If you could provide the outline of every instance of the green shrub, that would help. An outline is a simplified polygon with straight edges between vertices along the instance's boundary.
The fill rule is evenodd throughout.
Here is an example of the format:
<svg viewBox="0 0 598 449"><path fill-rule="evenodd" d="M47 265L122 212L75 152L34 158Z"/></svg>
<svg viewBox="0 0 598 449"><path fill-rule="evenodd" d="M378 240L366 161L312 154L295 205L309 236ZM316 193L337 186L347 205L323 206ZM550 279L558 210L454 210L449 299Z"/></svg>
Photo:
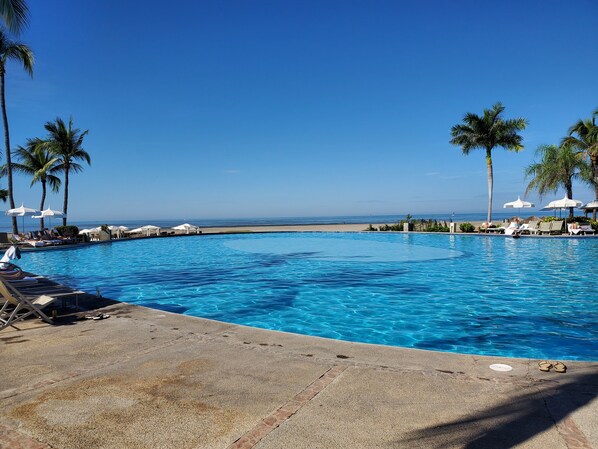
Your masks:
<svg viewBox="0 0 598 449"><path fill-rule="evenodd" d="M559 218L552 216L546 216L541 219L542 222L551 222L560 220Z"/></svg>
<svg viewBox="0 0 598 449"><path fill-rule="evenodd" d="M474 232L475 230L475 226L472 224L468 222L464 223L461 223L459 226L459 230L460 228L461 232L468 233Z"/></svg>
<svg viewBox="0 0 598 449"><path fill-rule="evenodd" d="M429 226L426 230L426 232L449 232L449 227L445 225L437 224Z"/></svg>
<svg viewBox="0 0 598 449"><path fill-rule="evenodd" d="M76 226L72 225L69 225L65 226L56 226L55 228L60 235L64 237L69 237L73 238L78 236L79 232L79 228Z"/></svg>
<svg viewBox="0 0 598 449"><path fill-rule="evenodd" d="M373 224L369 224L368 227L367 229L366 227L366 231L377 231L379 230L371 225Z"/></svg>
<svg viewBox="0 0 598 449"><path fill-rule="evenodd" d="M567 223L571 223L575 222L580 223L587 223L592 221L592 220L584 216L575 216L572 218L567 217L566 220Z"/></svg>

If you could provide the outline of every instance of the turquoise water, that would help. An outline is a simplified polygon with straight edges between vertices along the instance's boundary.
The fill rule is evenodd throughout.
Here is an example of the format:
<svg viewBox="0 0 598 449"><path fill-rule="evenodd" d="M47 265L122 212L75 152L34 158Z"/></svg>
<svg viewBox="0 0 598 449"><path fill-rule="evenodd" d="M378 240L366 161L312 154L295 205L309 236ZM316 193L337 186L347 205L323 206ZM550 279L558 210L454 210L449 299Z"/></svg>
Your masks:
<svg viewBox="0 0 598 449"><path fill-rule="evenodd" d="M263 328L345 340L433 350L503 356L577 360L598 360L598 263L598 239L505 238L498 236L478 236L370 233L282 233L186 237L129 241L67 250L25 253L21 262L23 268L93 293L99 288L103 296L173 312Z"/></svg>

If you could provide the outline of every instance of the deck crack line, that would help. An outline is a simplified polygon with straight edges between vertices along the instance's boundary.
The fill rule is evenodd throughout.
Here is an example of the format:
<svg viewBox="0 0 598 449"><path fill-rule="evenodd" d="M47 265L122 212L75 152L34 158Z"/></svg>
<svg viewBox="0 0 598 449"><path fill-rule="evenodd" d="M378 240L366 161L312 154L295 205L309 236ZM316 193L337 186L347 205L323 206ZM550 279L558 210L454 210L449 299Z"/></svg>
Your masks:
<svg viewBox="0 0 598 449"><path fill-rule="evenodd" d="M543 399L546 410L554 423L557 431L569 449L592 449L592 447L585 435L579 428L572 418L563 408L563 404L554 400L554 398L545 396ZM561 419L556 418L562 415Z"/></svg>
<svg viewBox="0 0 598 449"><path fill-rule="evenodd" d="M313 382L287 402L265 418L252 429L230 445L227 449L251 449L270 433L295 414L306 404L310 401L322 391L347 369L348 366L334 365Z"/></svg>

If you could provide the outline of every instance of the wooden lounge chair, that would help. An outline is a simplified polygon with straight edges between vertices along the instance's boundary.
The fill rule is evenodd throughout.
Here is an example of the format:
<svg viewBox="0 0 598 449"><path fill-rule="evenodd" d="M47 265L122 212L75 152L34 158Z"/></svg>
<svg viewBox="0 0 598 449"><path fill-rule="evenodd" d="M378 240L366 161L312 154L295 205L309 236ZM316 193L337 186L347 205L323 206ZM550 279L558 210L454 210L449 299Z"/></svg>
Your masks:
<svg viewBox="0 0 598 449"><path fill-rule="evenodd" d="M15 323L28 317L34 315L49 323L53 323L52 319L45 314L42 309L50 305L58 299L56 296L43 295L31 296L23 294L10 285L0 281L0 293L4 302L0 310L0 330L10 326L16 328Z"/></svg>

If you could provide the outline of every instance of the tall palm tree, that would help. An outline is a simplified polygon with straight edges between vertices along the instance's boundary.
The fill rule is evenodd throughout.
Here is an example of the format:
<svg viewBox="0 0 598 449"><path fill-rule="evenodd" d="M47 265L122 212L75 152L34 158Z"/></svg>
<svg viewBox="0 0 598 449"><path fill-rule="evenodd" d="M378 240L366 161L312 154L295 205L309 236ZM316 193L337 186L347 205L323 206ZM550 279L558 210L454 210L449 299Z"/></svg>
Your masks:
<svg viewBox="0 0 598 449"><path fill-rule="evenodd" d="M47 192L47 184L51 188L53 192L58 192L61 184L60 178L56 174L61 170L58 166L58 158L51 155L49 151L44 148L44 142L38 138L27 140L26 148L19 146L15 152L18 162L12 164L12 170L32 176L31 186L38 182L42 184L42 195L40 205L40 210L44 210L44 206ZM40 219L40 230L44 230L44 218ZM2 174L8 169L5 164L2 168Z"/></svg>
<svg viewBox="0 0 598 449"><path fill-rule="evenodd" d="M85 161L89 166L91 163L90 155L82 148L84 137L88 134L89 130L82 131L73 127L73 120L71 116L67 127L61 118L56 118L55 122L46 122L45 127L49 134L48 139L44 141L44 147L48 149L52 155L56 156L58 160L58 169L64 173L64 202L63 211L65 215L63 219L64 226L67 222L69 184L69 176L70 172L79 172L83 170L83 166L75 161Z"/></svg>
<svg viewBox="0 0 598 449"><path fill-rule="evenodd" d="M569 129L569 135L563 139L563 142L571 145L584 154L589 160L592 172L592 176L588 183L594 188L595 198L598 199L598 125L595 123L598 116L598 108L592 113L592 119L580 120Z"/></svg>
<svg viewBox="0 0 598 449"><path fill-rule="evenodd" d="M572 145L564 143L559 146L553 145L542 145L537 148L536 155L540 157L540 161L533 163L526 168L525 172L526 178L532 178L527 187L526 194L535 189L541 198L548 192L556 192L558 188L563 187L565 190L568 198L573 198L573 180L585 180L591 178L591 170L589 165L584 159L583 155L575 150ZM573 208L569 208L569 216L572 218L574 214Z"/></svg>
<svg viewBox="0 0 598 449"><path fill-rule="evenodd" d="M492 213L493 179L492 150L496 147L501 147L507 150L517 152L523 149L522 138L518 133L526 128L527 122L524 118L508 119L502 119L502 113L505 108L499 101L490 109L485 109L481 117L472 113L464 114L463 123L455 125L451 128L451 144L460 146L464 155L468 155L473 149L483 149L486 153L486 161L488 177L488 205L487 222L491 223Z"/></svg>
<svg viewBox="0 0 598 449"><path fill-rule="evenodd" d="M9 129L6 109L5 84L6 64L8 60L12 60L23 65L23 67L30 76L33 76L34 57L32 52L26 45L19 42L12 41L7 35L4 30L0 28L0 100L5 136L5 145L7 172L8 188L8 196L10 208L15 208L13 189L12 170ZM18 230L16 217L12 217L12 226L14 234L18 234Z"/></svg>
<svg viewBox="0 0 598 449"><path fill-rule="evenodd" d="M18 35L26 26L28 24L29 12L28 6L24 0L0 0L0 15L4 21L8 29L14 34Z"/></svg>

